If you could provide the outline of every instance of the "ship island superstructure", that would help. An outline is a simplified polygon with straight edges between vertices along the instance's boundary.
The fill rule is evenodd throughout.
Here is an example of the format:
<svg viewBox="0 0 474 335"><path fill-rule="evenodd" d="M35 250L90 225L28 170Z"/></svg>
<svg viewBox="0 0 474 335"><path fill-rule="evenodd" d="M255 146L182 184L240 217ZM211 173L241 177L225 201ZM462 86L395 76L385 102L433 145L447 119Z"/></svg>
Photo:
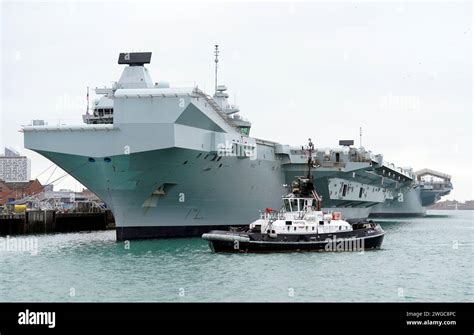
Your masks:
<svg viewBox="0 0 474 335"><path fill-rule="evenodd" d="M240 110L228 102L227 87L217 84L213 98L196 87L174 88L164 81L154 83L145 64L150 63L152 53L120 53L118 63L126 65L120 79L109 88L98 88L94 91L102 97L93 103L92 113L84 115L84 124L51 126L43 124L23 127L25 146L51 160L100 197L114 213L118 240L141 238L192 236L214 229L248 224L258 209L269 206L277 207L286 191L286 185L305 170L308 152L304 147L295 147L250 137L251 123L240 116ZM331 211L337 208L349 221L367 218L372 207L395 197L397 193L406 191L414 181L414 174L384 162L383 157L352 146L343 140L338 149L315 149L312 154L314 165L313 176L317 191L322 197L323 210Z"/></svg>

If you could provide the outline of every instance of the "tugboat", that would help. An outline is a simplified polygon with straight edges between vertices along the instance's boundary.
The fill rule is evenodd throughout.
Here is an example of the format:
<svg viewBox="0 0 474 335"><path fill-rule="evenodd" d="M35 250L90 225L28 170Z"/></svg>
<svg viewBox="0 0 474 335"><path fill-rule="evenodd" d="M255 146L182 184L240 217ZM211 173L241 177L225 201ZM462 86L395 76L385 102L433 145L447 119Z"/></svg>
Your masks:
<svg viewBox="0 0 474 335"><path fill-rule="evenodd" d="M313 145L309 140L308 173L306 177L298 177L290 186L292 191L283 198L283 207L279 211L269 208L260 213L260 218L253 222L249 226L242 229L232 229L228 231L214 230L202 235L203 239L207 240L212 251L217 252L261 252L284 251L362 251L368 249L376 249L380 248L385 234L381 227L370 220L351 224L341 218L341 212L323 213L320 208L321 199L315 190L311 174Z"/></svg>

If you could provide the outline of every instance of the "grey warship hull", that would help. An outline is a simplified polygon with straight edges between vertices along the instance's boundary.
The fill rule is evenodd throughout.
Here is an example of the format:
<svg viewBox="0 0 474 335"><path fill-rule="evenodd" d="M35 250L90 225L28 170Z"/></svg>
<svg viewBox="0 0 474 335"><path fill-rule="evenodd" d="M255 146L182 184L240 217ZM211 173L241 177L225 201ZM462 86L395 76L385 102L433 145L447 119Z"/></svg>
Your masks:
<svg viewBox="0 0 474 335"><path fill-rule="evenodd" d="M423 169L415 173L417 181L407 191L399 193L393 200L384 202L373 207L370 212L370 217L417 217L426 215L426 207L431 205L440 200L442 196L449 194L453 188L451 181L451 176L446 174L429 169ZM422 179L426 177L438 177L437 181Z"/></svg>
<svg viewBox="0 0 474 335"><path fill-rule="evenodd" d="M417 217L426 215L426 209L422 205L420 188L413 188L403 193L402 192L400 197L397 197L391 201L388 201L377 205L372 208L369 216L373 218L382 217Z"/></svg>
<svg viewBox="0 0 474 335"><path fill-rule="evenodd" d="M75 176L78 181L86 185L106 203L113 212L117 225L117 240L162 237L174 237L197 236L216 227L243 226L254 218L259 209L280 204L285 182L280 169L276 170L274 161L266 160L252 161L226 157L218 161L208 152L177 148L173 148L110 157L110 162L96 156L94 163L89 161L89 157L43 152L39 152ZM262 198L261 194L275 194L273 198Z"/></svg>
<svg viewBox="0 0 474 335"><path fill-rule="evenodd" d="M103 96L94 106L94 113L84 115L85 125L46 125L27 126L23 127L25 147L39 153L59 166L102 199L115 215L117 240L162 237L195 236L212 229L246 225L261 209L280 206L282 195L286 193L286 187L296 176L305 174L306 158L304 150L248 136L251 124L238 116L238 109L228 103L224 88L219 87L213 98L196 88L171 88L166 82L154 84L144 65L152 55L136 54L120 54L119 64L128 64L119 80L112 88L96 89L96 93ZM366 219L372 206L392 198L395 191L412 182L411 176L383 161L381 156L375 156L364 150L345 148L331 151L317 150L313 158L317 165L313 172L317 191L323 195L323 208L329 211L336 209L348 219Z"/></svg>

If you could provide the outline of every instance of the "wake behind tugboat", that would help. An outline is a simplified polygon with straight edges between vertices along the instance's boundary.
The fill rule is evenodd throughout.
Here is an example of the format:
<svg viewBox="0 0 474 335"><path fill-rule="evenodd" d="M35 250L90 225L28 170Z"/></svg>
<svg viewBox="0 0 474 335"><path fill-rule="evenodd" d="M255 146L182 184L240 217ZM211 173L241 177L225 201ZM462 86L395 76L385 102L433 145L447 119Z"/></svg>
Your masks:
<svg viewBox="0 0 474 335"><path fill-rule="evenodd" d="M306 178L300 177L291 184L291 192L283 198L284 207L279 211L268 208L262 213L259 219L251 223L248 228L237 230L226 231L214 230L202 235L202 238L209 241L210 248L215 252L260 252L283 251L362 251L368 249L380 249L384 236L384 232L380 226L371 221L351 224L342 219L340 212L324 213L320 210L321 199L315 191L310 172L312 166L311 153L313 147L310 140L308 160L308 174Z"/></svg>

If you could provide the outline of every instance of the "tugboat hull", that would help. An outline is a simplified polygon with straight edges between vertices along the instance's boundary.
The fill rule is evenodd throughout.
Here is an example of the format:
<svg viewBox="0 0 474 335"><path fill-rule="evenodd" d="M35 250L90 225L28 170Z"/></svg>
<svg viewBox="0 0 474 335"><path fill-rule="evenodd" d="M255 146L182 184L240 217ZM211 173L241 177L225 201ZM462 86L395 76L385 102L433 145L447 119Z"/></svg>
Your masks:
<svg viewBox="0 0 474 335"><path fill-rule="evenodd" d="M252 233L252 234L224 231L212 231L203 235L203 238L209 241L209 245L212 251L217 252L274 252L297 251L360 251L372 249L379 249L382 245L384 234L383 230L379 229L360 229L362 230L348 232L327 234L299 235L282 234L275 237L271 237L265 234Z"/></svg>

